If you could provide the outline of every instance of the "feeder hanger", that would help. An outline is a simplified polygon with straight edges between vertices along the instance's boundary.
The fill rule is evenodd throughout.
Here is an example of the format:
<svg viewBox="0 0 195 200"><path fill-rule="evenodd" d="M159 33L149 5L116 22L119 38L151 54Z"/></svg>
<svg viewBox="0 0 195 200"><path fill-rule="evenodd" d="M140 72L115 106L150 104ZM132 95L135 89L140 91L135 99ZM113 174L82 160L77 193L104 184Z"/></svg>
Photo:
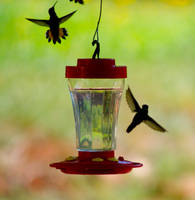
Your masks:
<svg viewBox="0 0 195 200"><path fill-rule="evenodd" d="M100 13L99 18L97 24L96 30L95 31L95 35L94 33L92 44L93 46L96 45L96 48L94 53L92 57L92 59L96 59L96 56L99 60L100 49L99 34L99 26L102 14L102 1L104 0L100 0Z"/></svg>

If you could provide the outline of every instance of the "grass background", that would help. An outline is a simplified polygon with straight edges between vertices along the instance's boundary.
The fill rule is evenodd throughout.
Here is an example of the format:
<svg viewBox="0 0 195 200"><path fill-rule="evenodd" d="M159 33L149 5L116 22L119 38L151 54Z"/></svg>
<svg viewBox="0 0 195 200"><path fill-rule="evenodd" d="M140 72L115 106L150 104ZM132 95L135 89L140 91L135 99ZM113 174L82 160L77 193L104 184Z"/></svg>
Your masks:
<svg viewBox="0 0 195 200"><path fill-rule="evenodd" d="M46 0L40 1L21 1L1 0L0 5L0 146L0 199L5 200L39 199L44 200L56 199L81 200L102 199L163 200L195 200L195 159L194 155L195 137L194 133L195 107L195 66L194 56L195 52L195 4L191 0L146 1L105 0L100 30L101 42L101 58L115 58L117 65L128 65L128 78L125 84L129 84L133 92L140 103L146 103L150 105L150 114L170 131L165 134L158 134L144 125L138 126L131 135L126 135L124 131L133 117L123 97L121 105L117 135L117 155L122 155L130 160L144 163L144 167L133 170L131 174L112 176L75 176L65 175L54 169L49 168L48 164L52 162L62 160L67 156L76 154L74 121L72 107L67 85L64 79L64 70L66 65L75 65L77 58L84 58L92 56L94 49L91 45L92 37L95 29L98 16L99 5L98 1L87 0L85 6L74 4L64 0L58 2L56 9L59 17L76 9L78 12L62 26L67 28L70 36L60 45L48 44L45 35L46 29L25 21L24 17L41 18L48 18L47 9L55 2Z"/></svg>

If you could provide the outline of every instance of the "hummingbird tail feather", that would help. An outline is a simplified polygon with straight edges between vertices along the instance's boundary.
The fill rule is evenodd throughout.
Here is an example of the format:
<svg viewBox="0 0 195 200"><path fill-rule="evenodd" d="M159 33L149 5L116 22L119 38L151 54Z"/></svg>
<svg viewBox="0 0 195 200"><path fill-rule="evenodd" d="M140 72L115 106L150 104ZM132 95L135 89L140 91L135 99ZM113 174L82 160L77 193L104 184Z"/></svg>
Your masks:
<svg viewBox="0 0 195 200"><path fill-rule="evenodd" d="M66 39L66 36L68 36L67 30L64 28L59 28L59 37L64 38L62 39Z"/></svg>
<svg viewBox="0 0 195 200"><path fill-rule="evenodd" d="M54 40L53 34L52 34L51 30L47 30L46 35L46 40L47 38L49 43L51 40Z"/></svg>
<svg viewBox="0 0 195 200"><path fill-rule="evenodd" d="M48 39L48 43L49 42L53 41L54 44L56 44L56 42L61 43L61 39L60 38L66 39L66 36L68 36L67 30L64 28L59 28L59 33L57 37L54 37L51 31L52 30L47 30L46 35L46 39Z"/></svg>
<svg viewBox="0 0 195 200"><path fill-rule="evenodd" d="M136 127L136 124L132 123L131 123L127 129L126 132L129 133Z"/></svg>
<svg viewBox="0 0 195 200"><path fill-rule="evenodd" d="M50 38L49 37L49 29L46 33L46 39Z"/></svg>

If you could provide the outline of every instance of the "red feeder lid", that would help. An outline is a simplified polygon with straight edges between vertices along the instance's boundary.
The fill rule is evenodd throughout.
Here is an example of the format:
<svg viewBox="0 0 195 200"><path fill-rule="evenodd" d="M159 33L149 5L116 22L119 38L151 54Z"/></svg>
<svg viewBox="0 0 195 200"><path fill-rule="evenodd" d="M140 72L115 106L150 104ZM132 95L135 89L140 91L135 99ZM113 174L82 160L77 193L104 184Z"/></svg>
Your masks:
<svg viewBox="0 0 195 200"><path fill-rule="evenodd" d="M110 78L127 78L127 68L126 66L122 66L116 67L115 64L115 60L113 59L78 59L77 64L77 66L67 66L66 69L66 78Z"/></svg>

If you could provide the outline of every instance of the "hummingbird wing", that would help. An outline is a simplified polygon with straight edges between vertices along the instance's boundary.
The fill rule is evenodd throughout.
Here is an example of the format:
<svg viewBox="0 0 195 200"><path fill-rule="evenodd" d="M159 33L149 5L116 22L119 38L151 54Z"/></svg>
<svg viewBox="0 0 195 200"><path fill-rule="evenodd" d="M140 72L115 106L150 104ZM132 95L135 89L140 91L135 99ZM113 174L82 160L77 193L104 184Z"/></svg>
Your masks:
<svg viewBox="0 0 195 200"><path fill-rule="evenodd" d="M41 20L35 19L25 18L28 20L38 25L42 26L49 27L49 20Z"/></svg>
<svg viewBox="0 0 195 200"><path fill-rule="evenodd" d="M149 126L151 128L157 131L161 132L165 132L168 130L165 129L160 125L153 119L149 116L147 116L147 117L143 122Z"/></svg>
<svg viewBox="0 0 195 200"><path fill-rule="evenodd" d="M76 11L76 10L71 13L60 18L59 19L59 23L61 24L68 20Z"/></svg>
<svg viewBox="0 0 195 200"><path fill-rule="evenodd" d="M132 93L129 87L128 88L126 91L126 100L132 112L137 112L141 110L141 109L138 103Z"/></svg>

